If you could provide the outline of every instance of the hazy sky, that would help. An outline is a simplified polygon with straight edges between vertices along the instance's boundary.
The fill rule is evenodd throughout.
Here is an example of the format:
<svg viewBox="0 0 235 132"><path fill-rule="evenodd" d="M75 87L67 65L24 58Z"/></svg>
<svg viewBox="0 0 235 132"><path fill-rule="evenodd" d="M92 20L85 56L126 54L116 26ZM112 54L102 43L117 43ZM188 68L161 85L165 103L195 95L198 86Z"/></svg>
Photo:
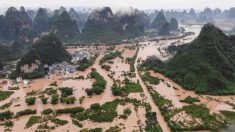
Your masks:
<svg viewBox="0 0 235 132"><path fill-rule="evenodd" d="M14 6L17 7L22 6L35 8L40 7L52 8L53 9L57 8L61 6L68 7L91 7L93 8L106 6L110 6L113 8L126 8L131 6L132 7L140 9L188 9L192 7L192 8L199 9L204 9L205 7L216 8L218 7L223 9L227 9L231 7L231 6L235 6L235 0L0 0L0 7L1 9L5 9L10 6Z"/></svg>

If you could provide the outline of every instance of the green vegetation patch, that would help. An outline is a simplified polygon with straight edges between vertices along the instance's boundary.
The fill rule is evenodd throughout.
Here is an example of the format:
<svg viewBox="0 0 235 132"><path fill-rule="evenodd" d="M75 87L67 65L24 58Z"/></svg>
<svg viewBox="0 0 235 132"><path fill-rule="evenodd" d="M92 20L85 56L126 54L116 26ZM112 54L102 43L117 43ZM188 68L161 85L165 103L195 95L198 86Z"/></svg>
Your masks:
<svg viewBox="0 0 235 132"><path fill-rule="evenodd" d="M155 84L155 85L160 83L160 79L156 77L151 76L150 73L151 72L146 72L141 76L143 81L148 82L151 84Z"/></svg>
<svg viewBox="0 0 235 132"><path fill-rule="evenodd" d="M126 86L122 89L126 92L129 93L143 92L143 90L140 84L139 83L135 83L131 82L124 85Z"/></svg>
<svg viewBox="0 0 235 132"><path fill-rule="evenodd" d="M26 115L36 114L37 112L37 110L25 109L25 110L17 112L15 116L16 118Z"/></svg>
<svg viewBox="0 0 235 132"><path fill-rule="evenodd" d="M106 82L107 83L103 76L100 75L96 70L92 70L91 74L90 72L91 77L95 79L96 80L93 84L91 89L86 89L86 91L88 95L92 95L93 93L97 94L101 94L104 90L106 86Z"/></svg>
<svg viewBox="0 0 235 132"><path fill-rule="evenodd" d="M0 115L0 119L1 121L11 119L14 115L14 113L10 111L4 111L6 112L1 112Z"/></svg>
<svg viewBox="0 0 235 132"><path fill-rule="evenodd" d="M192 104L196 102L200 102L201 101L197 98L194 98L190 96L188 96L183 100L179 100L182 102L189 103L187 104Z"/></svg>
<svg viewBox="0 0 235 132"><path fill-rule="evenodd" d="M53 111L51 108L49 108L42 111L43 116L44 115L48 115L54 112Z"/></svg>
<svg viewBox="0 0 235 132"><path fill-rule="evenodd" d="M14 93L13 91L0 91L0 101L4 100Z"/></svg>
<svg viewBox="0 0 235 132"><path fill-rule="evenodd" d="M99 55L95 55L95 56L90 58L89 60L86 58L84 58L80 61L79 61L77 65L78 65L77 68L77 70L82 71L84 71L89 67L93 65L95 61L98 56Z"/></svg>
<svg viewBox="0 0 235 132"><path fill-rule="evenodd" d="M102 65L101 68L107 70L105 71L110 71L111 67L112 66L106 65Z"/></svg>
<svg viewBox="0 0 235 132"><path fill-rule="evenodd" d="M50 121L58 125L65 125L69 122L67 120L63 120L58 118L53 118L49 120L52 120Z"/></svg>
<svg viewBox="0 0 235 132"><path fill-rule="evenodd" d="M116 126L115 127L111 127L107 130L104 132L121 132L122 129L120 127Z"/></svg>
<svg viewBox="0 0 235 132"><path fill-rule="evenodd" d="M136 83L128 81L129 82L125 82L125 86L122 87L118 85L115 83L113 85L111 90L112 90L113 95L117 96L121 96L125 94L134 93L143 92L143 90L140 84L138 83Z"/></svg>
<svg viewBox="0 0 235 132"><path fill-rule="evenodd" d="M36 97L29 97L25 99L25 101L27 104L28 105L34 105L36 100Z"/></svg>
<svg viewBox="0 0 235 132"><path fill-rule="evenodd" d="M41 118L40 116L34 116L30 117L26 124L26 128L28 128L34 125L35 124L40 122Z"/></svg>
<svg viewBox="0 0 235 132"><path fill-rule="evenodd" d="M130 65L130 72L135 72L135 65L134 67L135 61L136 59L138 54L139 48L138 48L135 54L132 58L127 58L126 60Z"/></svg>
<svg viewBox="0 0 235 132"><path fill-rule="evenodd" d="M72 114L79 113L84 111L84 108L82 107L76 107L72 108L58 109L56 110L56 114Z"/></svg>
<svg viewBox="0 0 235 132"><path fill-rule="evenodd" d="M121 55L122 53L118 51L114 51L116 52L110 52L109 54L105 54L103 58L101 59L99 63L102 64L106 62L107 61L114 59L118 57L121 57L122 59Z"/></svg>
<svg viewBox="0 0 235 132"><path fill-rule="evenodd" d="M12 100L11 102L3 104L4 105L0 106L0 109L3 110L10 107L12 104Z"/></svg>

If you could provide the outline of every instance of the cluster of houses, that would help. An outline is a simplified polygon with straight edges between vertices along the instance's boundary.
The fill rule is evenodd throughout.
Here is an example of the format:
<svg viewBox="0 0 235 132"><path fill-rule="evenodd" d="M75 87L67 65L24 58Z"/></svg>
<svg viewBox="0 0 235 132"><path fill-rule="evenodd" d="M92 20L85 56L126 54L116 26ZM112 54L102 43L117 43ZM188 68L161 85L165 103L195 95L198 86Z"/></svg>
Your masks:
<svg viewBox="0 0 235 132"><path fill-rule="evenodd" d="M61 63L56 63L49 66L48 67L49 70L48 71L49 76L51 74L67 74L76 72L76 66L74 65L69 64L69 63L65 61Z"/></svg>
<svg viewBox="0 0 235 132"><path fill-rule="evenodd" d="M71 62L74 64L76 64L81 60L85 58L89 60L91 56L90 52L86 50L77 50L79 51L74 51L76 52L72 53L72 57Z"/></svg>
<svg viewBox="0 0 235 132"><path fill-rule="evenodd" d="M21 77L17 77L16 80L17 83L19 83L23 82L24 85L28 85L30 82L30 80L24 79Z"/></svg>
<svg viewBox="0 0 235 132"><path fill-rule="evenodd" d="M12 72L12 67L10 65L6 65L6 67L5 65L1 71L0 69L0 75L4 75L9 74Z"/></svg>

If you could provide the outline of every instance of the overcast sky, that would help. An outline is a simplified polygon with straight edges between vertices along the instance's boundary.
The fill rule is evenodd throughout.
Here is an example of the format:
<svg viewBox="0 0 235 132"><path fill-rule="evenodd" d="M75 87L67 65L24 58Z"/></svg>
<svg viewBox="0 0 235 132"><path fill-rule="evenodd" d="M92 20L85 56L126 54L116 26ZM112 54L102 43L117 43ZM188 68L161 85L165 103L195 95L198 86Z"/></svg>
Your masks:
<svg viewBox="0 0 235 132"><path fill-rule="evenodd" d="M94 8L98 7L109 6L115 9L119 8L123 8L132 7L140 9L188 9L192 8L199 9L204 9L205 7L216 8L228 9L232 6L235 6L235 0L0 0L0 9L5 9L10 6L16 6L14 7L24 6L27 8L31 8L44 7L53 9L57 8L61 6L67 7L90 7Z"/></svg>

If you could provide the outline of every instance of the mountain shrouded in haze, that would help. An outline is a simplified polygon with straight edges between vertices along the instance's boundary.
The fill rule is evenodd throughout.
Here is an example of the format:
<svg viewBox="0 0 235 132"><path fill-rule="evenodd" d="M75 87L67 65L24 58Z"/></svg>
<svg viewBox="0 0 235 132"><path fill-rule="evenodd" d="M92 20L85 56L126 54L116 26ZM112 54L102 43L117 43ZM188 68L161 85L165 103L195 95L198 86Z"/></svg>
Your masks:
<svg viewBox="0 0 235 132"><path fill-rule="evenodd" d="M42 32L47 32L49 30L50 26L50 19L47 13L47 10L42 8L39 8L34 19L33 26L37 31Z"/></svg>
<svg viewBox="0 0 235 132"><path fill-rule="evenodd" d="M3 65L0 59L0 71L3 67Z"/></svg>
<svg viewBox="0 0 235 132"><path fill-rule="evenodd" d="M163 12L163 11L164 10L160 11L151 24L151 27L157 30L160 36L161 35L169 35L170 33L170 31L178 31L178 22L176 18L172 18L171 17L170 22L168 22Z"/></svg>
<svg viewBox="0 0 235 132"><path fill-rule="evenodd" d="M210 23L207 23L202 29L198 38L189 44L181 46L178 52L175 57L165 64L157 63L155 65L155 70L162 72L167 76L171 78L178 83L187 89L191 90L195 90L195 91L200 93L219 94L235 94L234 80L235 82L235 40L234 36L228 36L224 34L221 30ZM147 60L145 64L148 64L148 60Z"/></svg>
<svg viewBox="0 0 235 132"><path fill-rule="evenodd" d="M21 42L13 41L15 42L13 42L8 45L0 45L0 60L5 61L11 61L19 59L24 53L26 51L27 51L26 47L28 46L25 43Z"/></svg>
<svg viewBox="0 0 235 132"><path fill-rule="evenodd" d="M62 44L62 43L55 34L51 33L42 37L35 43L33 47L39 55L43 64L51 64L60 62L65 61L70 61L71 57L70 55L65 49Z"/></svg>
<svg viewBox="0 0 235 132"><path fill-rule="evenodd" d="M109 7L105 7L102 9L93 11L88 18L82 33L83 35L88 37L92 39L92 38L97 39L105 39L114 40L116 36L120 36L118 35L122 33L122 28L120 24L115 17L112 11Z"/></svg>
<svg viewBox="0 0 235 132"><path fill-rule="evenodd" d="M72 20L72 19L68 12L66 11L62 11L62 12L57 14L52 17L53 18L52 29L52 30L58 37L62 38L67 39L72 37L78 33L79 33L76 20Z"/></svg>
<svg viewBox="0 0 235 132"><path fill-rule="evenodd" d="M79 14L73 9L75 8L70 8L69 13L72 19L76 21L77 22L77 26L80 31L81 28L81 22Z"/></svg>
<svg viewBox="0 0 235 132"><path fill-rule="evenodd" d="M140 35L144 32L144 26L147 24L145 23L147 19L144 13L142 13L139 11L132 8L129 9L131 10L127 13L121 13L117 12L116 16L117 16L119 22L121 23L122 27L123 30L126 35L132 37Z"/></svg>
<svg viewBox="0 0 235 132"><path fill-rule="evenodd" d="M158 30L167 22L166 18L163 12L164 11L160 11L156 17L153 21L152 23L152 27L157 29Z"/></svg>
<svg viewBox="0 0 235 132"><path fill-rule="evenodd" d="M228 18L235 18L235 6L234 8L230 8L230 10L228 12Z"/></svg>
<svg viewBox="0 0 235 132"><path fill-rule="evenodd" d="M24 7L21 7L19 12L15 7L10 7L6 12L5 16L1 16L0 18L0 22L1 26L0 30L2 38L7 39L14 40L18 39L22 37L21 35L24 34L26 34L32 30L31 27L32 22L25 11Z"/></svg>
<svg viewBox="0 0 235 132"><path fill-rule="evenodd" d="M104 8L97 10L93 11L88 18L82 33L83 37L95 40L101 40L99 41L105 40L103 41L110 40L119 40L130 37L134 37L139 35L143 33L144 26L140 24L137 20L137 14L135 10L131 10L131 11L127 13L123 12L117 12L117 14L113 14L112 10L108 7L104 7Z"/></svg>
<svg viewBox="0 0 235 132"><path fill-rule="evenodd" d="M170 33L170 24L167 22L165 23L160 27L159 31L159 35L169 35Z"/></svg>
<svg viewBox="0 0 235 132"><path fill-rule="evenodd" d="M179 24L176 18L171 18L170 23L170 30L175 31L179 30L178 29L178 26Z"/></svg>

